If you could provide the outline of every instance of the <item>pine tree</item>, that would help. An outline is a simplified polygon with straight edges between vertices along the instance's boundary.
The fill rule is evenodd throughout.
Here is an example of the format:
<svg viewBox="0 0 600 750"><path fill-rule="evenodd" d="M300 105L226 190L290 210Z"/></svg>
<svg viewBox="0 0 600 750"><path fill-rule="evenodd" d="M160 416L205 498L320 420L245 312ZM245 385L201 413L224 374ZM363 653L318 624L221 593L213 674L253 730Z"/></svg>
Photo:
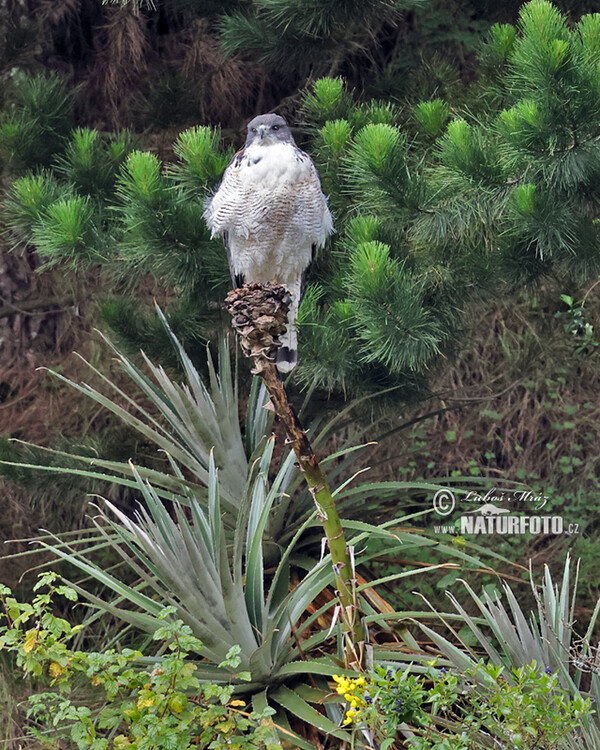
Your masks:
<svg viewBox="0 0 600 750"><path fill-rule="evenodd" d="M332 2L328 0L256 0L249 2L238 0L123 0L119 2L29 0L0 8L0 80L10 79L13 70L68 72L70 82L77 85L76 95L79 124L106 130L127 127L141 131L160 130L197 123L220 123L225 127L235 127L258 110L270 111L320 75L341 70L357 83L374 79L383 59L377 59L380 47L385 55L396 48L396 34L401 34L407 10L427 5L426 0L380 0Z"/></svg>
<svg viewBox="0 0 600 750"><path fill-rule="evenodd" d="M495 25L480 51L479 78L459 102L430 98L402 111L393 103L363 98L338 77L320 79L304 94L299 118L303 123L301 142L315 157L336 219L337 236L318 260L301 311L301 353L295 377L299 383L362 392L396 385L405 396L425 386L427 373L458 338L465 309L487 293L502 294L554 275L568 288L598 274L598 170L600 166L600 14L587 15L572 29L557 9L545 0L534 0L523 7L518 25ZM202 205L231 157L217 128L195 127L182 132L173 147L175 159L165 164L151 152L132 150L129 136L109 137L84 128L76 131L50 174L29 174L16 181L10 201L11 226L18 237L33 243L48 263L100 264L120 276L124 285L148 273L175 292L171 321L186 346L226 326L220 305L230 284L225 254L219 242L211 240L202 219ZM105 306L107 321L131 342L151 344L155 331L133 300L114 299ZM376 3L362 6L365 13L374 11ZM293 17L300 23L303 4ZM273 14L280 5L268 3Z"/></svg>

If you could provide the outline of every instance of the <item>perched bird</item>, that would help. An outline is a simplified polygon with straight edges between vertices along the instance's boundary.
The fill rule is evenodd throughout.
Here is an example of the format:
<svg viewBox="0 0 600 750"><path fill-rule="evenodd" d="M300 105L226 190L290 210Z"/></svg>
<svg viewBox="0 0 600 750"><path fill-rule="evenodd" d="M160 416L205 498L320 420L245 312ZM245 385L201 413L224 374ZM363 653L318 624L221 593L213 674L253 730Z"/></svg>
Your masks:
<svg viewBox="0 0 600 750"><path fill-rule="evenodd" d="M287 332L282 337L277 356L277 367L282 372L289 372L297 364L297 337L296 322L299 306L305 289L307 275L316 249L323 246L333 230L333 223L315 166L309 156L298 148L284 118L274 113L256 116L248 125L245 145L233 158L226 170L219 188L205 206L204 215L212 237L222 236L227 251L233 284L238 287L246 283L275 281L285 285L291 294L292 301L288 316Z"/></svg>

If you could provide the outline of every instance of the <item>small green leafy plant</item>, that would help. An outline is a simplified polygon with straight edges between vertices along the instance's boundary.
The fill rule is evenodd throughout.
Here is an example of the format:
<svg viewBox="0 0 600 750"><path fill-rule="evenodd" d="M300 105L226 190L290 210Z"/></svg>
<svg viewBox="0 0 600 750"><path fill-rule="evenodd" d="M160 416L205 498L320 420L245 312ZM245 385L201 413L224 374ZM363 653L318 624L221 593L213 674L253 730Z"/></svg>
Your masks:
<svg viewBox="0 0 600 750"><path fill-rule="evenodd" d="M561 743L573 735L581 724L581 718L592 711L591 699L580 696L571 697L559 684L557 675L548 668L544 671L534 662L509 672L503 667L480 661L475 668L462 673L434 667L433 661L422 675L411 674L409 669L393 669L380 666L368 677L349 678L335 675L336 691L346 699L348 706L343 722L359 731L372 730L379 739L381 750L392 747L399 731L410 737L411 747L420 750L470 750L488 746L487 739L493 739L518 750L567 747Z"/></svg>
<svg viewBox="0 0 600 750"><path fill-rule="evenodd" d="M68 586L56 585L57 574L50 572L42 575L35 586L36 595L31 603L17 601L7 587L0 586L0 597L4 610L0 634L0 647L10 652L25 675L33 676L48 689L32 694L26 711L30 733L46 747L58 747L61 739L69 739L78 749L183 750L190 748L236 748L240 750L273 749L281 747L270 717L274 709L266 708L262 713L245 711L246 701L234 699L232 683L203 682L197 677L195 660L204 648L201 641L193 636L190 628L174 617L175 607L166 607L159 615L165 624L152 635L161 656L145 657L140 651L128 648L99 652L71 650L69 642L82 628L54 615L52 611L53 597L62 596L76 602L78 594ZM240 647L233 647L219 666L231 673L232 679L250 680L250 673L238 672Z"/></svg>
<svg viewBox="0 0 600 750"><path fill-rule="evenodd" d="M593 325L586 318L585 299L577 300L571 296L566 294L561 294L560 298L566 306L567 310L555 312L555 318L561 318L563 321L564 332L574 337L576 344L574 348L574 352L576 356L584 357L592 355L600 343L596 339Z"/></svg>

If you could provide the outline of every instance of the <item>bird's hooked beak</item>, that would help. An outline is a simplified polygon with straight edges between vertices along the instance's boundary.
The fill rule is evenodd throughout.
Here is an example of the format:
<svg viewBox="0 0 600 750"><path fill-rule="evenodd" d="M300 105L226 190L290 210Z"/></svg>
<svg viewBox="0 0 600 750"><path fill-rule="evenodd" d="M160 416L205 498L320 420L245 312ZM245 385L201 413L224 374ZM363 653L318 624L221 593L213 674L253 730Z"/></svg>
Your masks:
<svg viewBox="0 0 600 750"><path fill-rule="evenodd" d="M258 128L258 132L261 141L263 140L265 136L269 129L268 126L264 125L260 125Z"/></svg>

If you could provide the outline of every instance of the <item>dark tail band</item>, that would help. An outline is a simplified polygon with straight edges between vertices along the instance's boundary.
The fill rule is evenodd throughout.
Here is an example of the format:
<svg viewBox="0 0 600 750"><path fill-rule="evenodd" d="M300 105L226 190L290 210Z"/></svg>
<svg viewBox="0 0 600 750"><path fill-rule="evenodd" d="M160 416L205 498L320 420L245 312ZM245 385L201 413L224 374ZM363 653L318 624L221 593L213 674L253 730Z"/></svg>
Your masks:
<svg viewBox="0 0 600 750"><path fill-rule="evenodd" d="M284 346L281 346L277 352L277 367L280 372L289 372L296 366L298 358L297 350Z"/></svg>

